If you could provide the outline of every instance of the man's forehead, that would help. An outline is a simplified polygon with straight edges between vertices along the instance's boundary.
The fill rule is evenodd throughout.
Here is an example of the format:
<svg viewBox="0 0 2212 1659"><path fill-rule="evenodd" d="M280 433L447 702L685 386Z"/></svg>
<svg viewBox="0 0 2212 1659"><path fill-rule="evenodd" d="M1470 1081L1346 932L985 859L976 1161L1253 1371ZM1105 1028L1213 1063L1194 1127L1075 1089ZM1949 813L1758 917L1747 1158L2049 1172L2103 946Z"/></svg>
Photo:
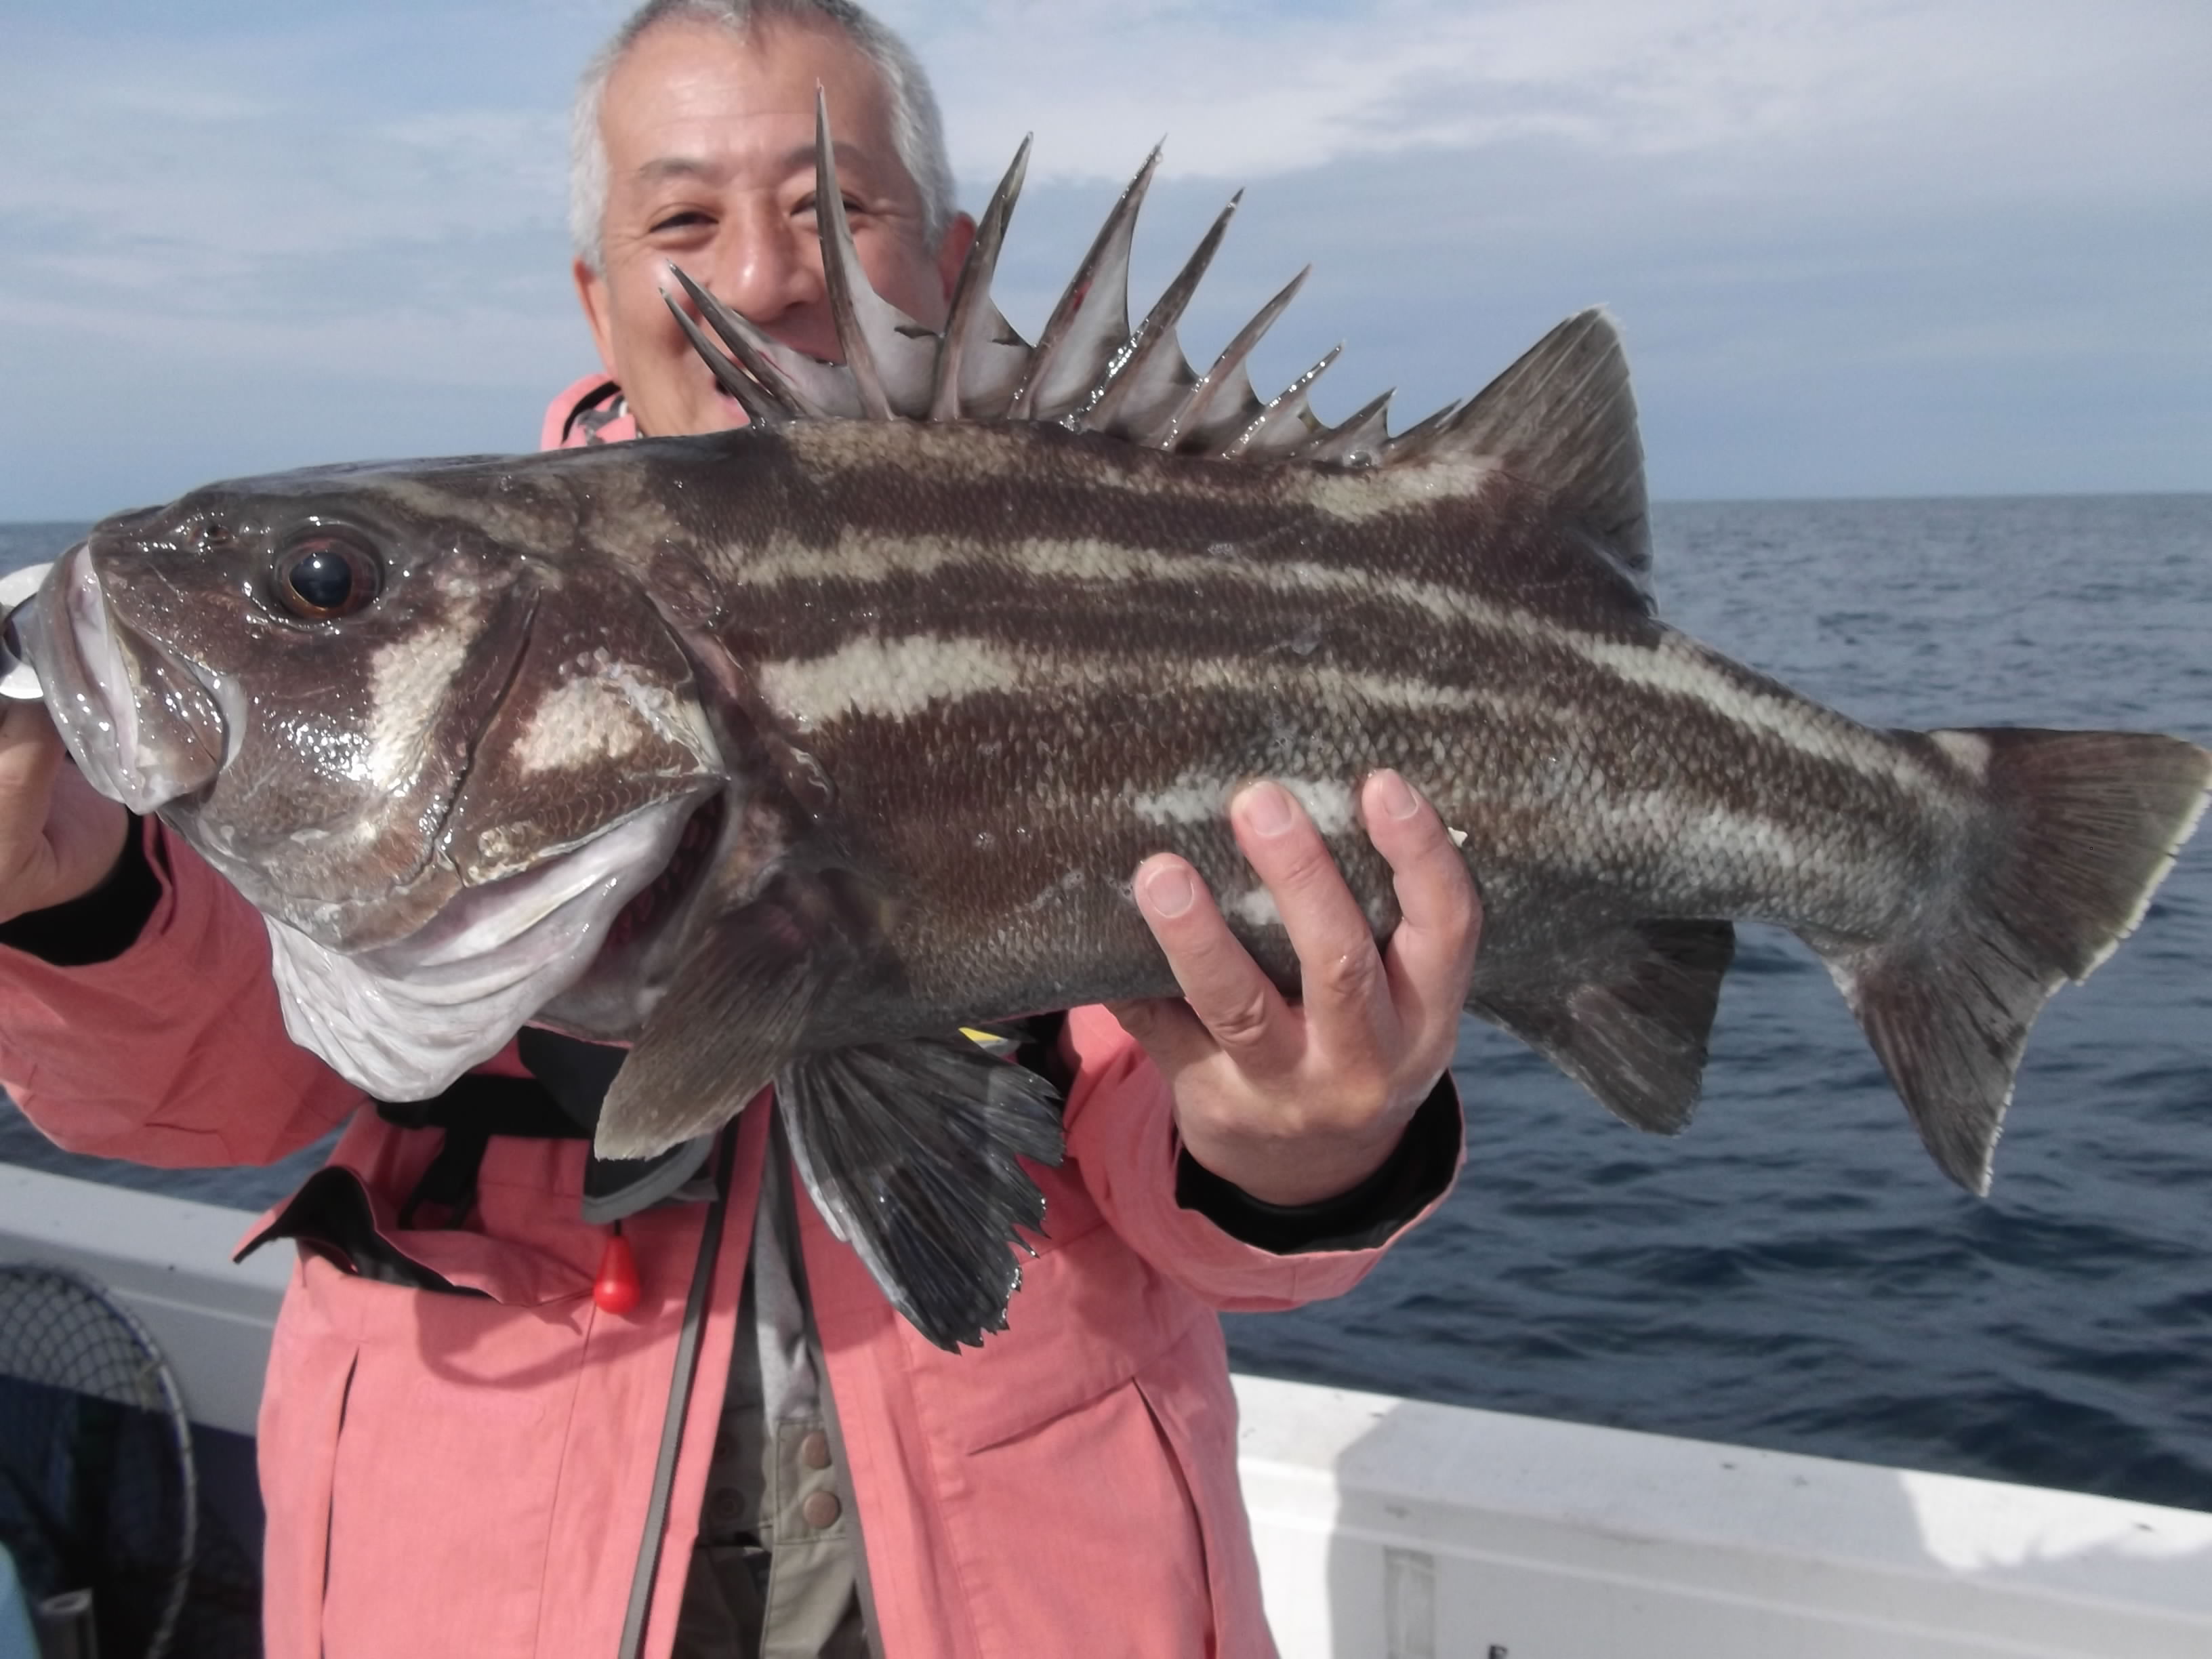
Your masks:
<svg viewBox="0 0 2212 1659"><path fill-rule="evenodd" d="M635 179L648 185L668 179L695 179L714 185L726 181L742 163L747 171L762 167L776 175L813 172L817 150L811 131L804 142L779 145L744 146L742 158L732 154L732 145L715 144L701 153L690 149L647 156L630 170ZM875 149L860 141L833 138L833 157L841 175L866 176L872 175L882 160Z"/></svg>

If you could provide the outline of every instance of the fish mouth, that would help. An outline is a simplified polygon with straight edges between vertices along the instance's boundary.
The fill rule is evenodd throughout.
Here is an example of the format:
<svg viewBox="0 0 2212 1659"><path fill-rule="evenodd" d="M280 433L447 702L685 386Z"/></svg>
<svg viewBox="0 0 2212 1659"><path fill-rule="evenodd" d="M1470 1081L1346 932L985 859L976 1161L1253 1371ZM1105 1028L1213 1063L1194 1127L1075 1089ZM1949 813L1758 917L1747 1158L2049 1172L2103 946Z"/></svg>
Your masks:
<svg viewBox="0 0 2212 1659"><path fill-rule="evenodd" d="M649 941L663 930L655 925L677 920L710 859L720 834L724 810L720 794L709 795L687 818L673 853L658 876L624 907L611 924L598 959L603 961L623 952L641 941Z"/></svg>
<svg viewBox="0 0 2212 1659"><path fill-rule="evenodd" d="M606 929L604 941L578 979L540 1010L535 1021L588 1041L624 1040L635 1033L672 969L684 942L690 935L690 917L724 838L727 813L723 793L718 790L690 810L667 860L647 884L628 901Z"/></svg>
<svg viewBox="0 0 2212 1659"><path fill-rule="evenodd" d="M117 618L106 597L88 540L77 544L57 562L36 599L16 619L27 656L37 666L49 712L84 777L100 792L143 816L211 783L224 762L227 725L214 696L191 665Z"/></svg>

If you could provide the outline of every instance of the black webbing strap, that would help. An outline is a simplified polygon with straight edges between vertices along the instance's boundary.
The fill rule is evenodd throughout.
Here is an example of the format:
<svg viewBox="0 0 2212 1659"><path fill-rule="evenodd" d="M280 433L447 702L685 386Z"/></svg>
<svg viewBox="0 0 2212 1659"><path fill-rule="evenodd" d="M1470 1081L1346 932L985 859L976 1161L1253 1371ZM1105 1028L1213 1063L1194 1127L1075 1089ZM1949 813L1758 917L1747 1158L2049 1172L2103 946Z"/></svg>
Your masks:
<svg viewBox="0 0 2212 1659"><path fill-rule="evenodd" d="M489 1139L495 1135L538 1139L580 1139L592 1133L590 1125L579 1121L537 1079L500 1077L471 1073L461 1077L440 1095L426 1102L377 1103L379 1115L398 1127L412 1129L436 1128L444 1132L441 1147L399 1208L397 1224L403 1228L415 1228L418 1213L427 1206L444 1212L436 1224L451 1229L463 1224L476 1200L477 1174Z"/></svg>
<svg viewBox="0 0 2212 1659"><path fill-rule="evenodd" d="M723 1129L715 1161L715 1197L704 1217L697 1257L685 1304L652 1489L618 1651L619 1659L635 1659L641 1651L654 1582L657 1577L678 1455L692 1390L706 1302L726 1219L737 1131L733 1125Z"/></svg>
<svg viewBox="0 0 2212 1659"><path fill-rule="evenodd" d="M489 1139L499 1135L537 1139L590 1139L605 1097L628 1053L617 1046L586 1042L537 1028L526 1028L517 1037L518 1054L532 1075L519 1078L466 1073L430 1101L377 1104L380 1116L402 1128L442 1130L445 1138L439 1150L399 1211L399 1225L411 1228L426 1208L443 1212L439 1226L464 1225L475 1202L477 1173ZM606 1225L674 1195L697 1174L708 1158L712 1137L706 1134L644 1159L610 1160L586 1157L580 1215L588 1224Z"/></svg>

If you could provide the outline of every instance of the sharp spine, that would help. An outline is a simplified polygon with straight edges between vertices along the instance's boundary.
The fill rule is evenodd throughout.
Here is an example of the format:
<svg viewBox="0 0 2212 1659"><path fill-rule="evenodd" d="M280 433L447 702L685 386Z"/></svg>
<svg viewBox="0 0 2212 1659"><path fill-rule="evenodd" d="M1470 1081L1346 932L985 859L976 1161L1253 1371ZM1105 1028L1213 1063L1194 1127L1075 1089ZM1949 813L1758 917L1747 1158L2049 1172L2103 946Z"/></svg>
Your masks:
<svg viewBox="0 0 2212 1659"><path fill-rule="evenodd" d="M844 210L837 179L824 91L817 84L816 212L827 295L845 366L866 417L883 421L894 417L872 349L859 314L858 294L865 290L872 300L877 298L860 261Z"/></svg>
<svg viewBox="0 0 2212 1659"><path fill-rule="evenodd" d="M797 412L775 393L768 390L713 343L673 295L662 289L662 297L690 343L702 359L721 388L738 402L749 422L756 423L790 417Z"/></svg>
<svg viewBox="0 0 2212 1659"><path fill-rule="evenodd" d="M1128 409L1133 392L1144 383L1146 368L1167 353L1167 383L1188 387L1195 379L1177 341L1176 325L1217 252L1243 198L1241 190L1233 195L1178 273L1105 372L1088 400L1075 416L1075 423L1086 428L1113 430L1116 417ZM1133 440L1158 448L1153 432L1131 432ZM1131 417L1141 422L1142 411Z"/></svg>
<svg viewBox="0 0 2212 1659"><path fill-rule="evenodd" d="M963 372L972 347L1012 343L1028 350L1017 334L1009 343L1001 337L1013 333L993 301L990 290L1006 232L1024 179L1032 140L1026 135L985 210L957 278L945 328L938 345L928 416L933 422L957 421L968 412L963 404Z"/></svg>
<svg viewBox="0 0 2212 1659"><path fill-rule="evenodd" d="M1309 434L1304 430L1310 388L1340 355L1344 346L1340 342L1273 399L1222 453L1225 457L1235 458L1249 453L1281 454L1305 442ZM1278 435L1294 422L1302 428L1297 435L1288 439Z"/></svg>
<svg viewBox="0 0 2212 1659"><path fill-rule="evenodd" d="M1127 264L1134 219L1161 157L1163 146L1157 143L1111 210L1047 323L1032 353L1028 372L1009 409L1009 419L1050 419L1096 377L1108 340L1126 340L1129 333L1127 298ZM1094 319L1110 316L1110 326L1100 329ZM1077 355L1090 347L1088 363Z"/></svg>
<svg viewBox="0 0 2212 1659"><path fill-rule="evenodd" d="M1226 386L1237 386L1236 427L1241 430L1261 410L1244 368L1250 352L1291 301L1311 271L1310 264L1298 271L1237 333L1204 375L1199 378L1170 419L1158 447L1172 450L1188 440L1200 439L1216 422L1211 412Z"/></svg>
<svg viewBox="0 0 2212 1659"><path fill-rule="evenodd" d="M1388 410L1395 391L1385 391L1336 427L1321 432L1308 445L1295 453L1295 459L1319 463L1373 465L1388 441Z"/></svg>
<svg viewBox="0 0 2212 1659"><path fill-rule="evenodd" d="M799 416L831 418L855 415L859 409L848 377L839 366L821 363L800 354L790 353L740 313L725 305L672 264L669 269L700 310L701 317L728 348L737 362Z"/></svg>

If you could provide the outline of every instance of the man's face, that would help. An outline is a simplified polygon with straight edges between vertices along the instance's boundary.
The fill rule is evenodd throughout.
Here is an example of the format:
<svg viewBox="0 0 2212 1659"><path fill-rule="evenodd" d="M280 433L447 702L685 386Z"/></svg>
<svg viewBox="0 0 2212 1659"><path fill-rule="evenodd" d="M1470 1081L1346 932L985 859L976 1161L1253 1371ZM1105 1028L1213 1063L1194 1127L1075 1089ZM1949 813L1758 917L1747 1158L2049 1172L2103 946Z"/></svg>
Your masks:
<svg viewBox="0 0 2212 1659"><path fill-rule="evenodd" d="M878 293L922 323L939 326L974 226L963 215L932 246L924 240L921 195L894 149L886 92L876 68L836 31L769 21L740 35L714 23L677 21L648 30L615 67L605 90L600 119L610 175L602 233L604 276L578 260L574 276L603 360L646 433L663 436L715 431L743 423L738 405L720 391L666 310L661 289L683 296L667 270L672 261L718 298L791 346L826 361L840 357L824 289L815 215L815 91L818 82L827 99L842 193L862 264Z"/></svg>

